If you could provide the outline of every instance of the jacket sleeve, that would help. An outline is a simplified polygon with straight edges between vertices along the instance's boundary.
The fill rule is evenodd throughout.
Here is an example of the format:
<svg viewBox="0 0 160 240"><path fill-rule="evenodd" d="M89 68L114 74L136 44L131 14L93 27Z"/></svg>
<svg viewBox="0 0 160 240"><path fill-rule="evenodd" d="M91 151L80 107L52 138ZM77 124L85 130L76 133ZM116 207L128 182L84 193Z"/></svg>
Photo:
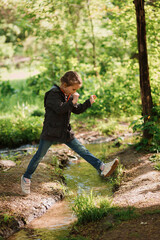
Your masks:
<svg viewBox="0 0 160 240"><path fill-rule="evenodd" d="M77 104L74 106L73 104L72 112L76 114L79 114L84 112L87 108L91 107L90 99L86 100L83 104Z"/></svg>
<svg viewBox="0 0 160 240"><path fill-rule="evenodd" d="M67 102L63 102L59 93L58 92L54 93L51 91L45 96L45 103L44 101L45 108L49 108L51 109L58 114L63 114L69 111L69 110L72 111L73 106L72 99L68 99L70 100Z"/></svg>

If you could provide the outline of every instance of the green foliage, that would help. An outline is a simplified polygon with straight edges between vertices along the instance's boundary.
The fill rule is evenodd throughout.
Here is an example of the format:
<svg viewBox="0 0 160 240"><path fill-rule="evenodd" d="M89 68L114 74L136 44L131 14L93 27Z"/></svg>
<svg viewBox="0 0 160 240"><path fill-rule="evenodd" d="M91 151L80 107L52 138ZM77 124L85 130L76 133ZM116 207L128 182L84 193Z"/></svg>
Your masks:
<svg viewBox="0 0 160 240"><path fill-rule="evenodd" d="M154 169L158 170L159 172L160 170L160 154L156 154L152 155L149 159L150 161L154 163Z"/></svg>
<svg viewBox="0 0 160 240"><path fill-rule="evenodd" d="M152 162L156 162L160 161L160 154L154 154L148 159Z"/></svg>
<svg viewBox="0 0 160 240"><path fill-rule="evenodd" d="M140 99L140 93L141 92L137 91L138 85L138 81L135 77L133 71L133 75L130 74L130 79L126 79L129 77L123 73L123 76L115 76L115 80L113 81L110 80L106 81L106 79L109 79L109 76L101 77L101 83L99 79L100 78L94 77L85 78L84 81L82 89L79 91L82 99L85 99L89 97L89 94L95 94L97 97L96 101L92 106L87 112L88 113L92 115L109 117L110 116L120 116L124 115L131 116L135 114L140 114L141 110L140 102L139 97Z"/></svg>
<svg viewBox="0 0 160 240"><path fill-rule="evenodd" d="M124 174L124 170L125 170L123 165L119 163L118 167L117 167L112 176L109 177L109 181L111 182L113 187L112 186L113 191L117 191L121 184Z"/></svg>
<svg viewBox="0 0 160 240"><path fill-rule="evenodd" d="M117 221L126 221L134 218L138 216L139 215L135 213L135 208L133 207L129 207L126 209L116 209L118 210L114 212L114 216Z"/></svg>
<svg viewBox="0 0 160 240"><path fill-rule="evenodd" d="M32 90L33 94L38 95L36 94L41 95L44 97L45 92L53 85L53 79L50 77L44 72L44 73L39 74L32 77L28 79L27 80L27 87Z"/></svg>
<svg viewBox="0 0 160 240"><path fill-rule="evenodd" d="M106 200L101 203L100 202L101 207L97 207L95 204L93 194L91 190L90 195L89 195L84 192L83 194L78 195L75 199L73 210L75 213L78 219L78 224L84 224L88 222L95 221L99 220L100 219L107 214L108 209L110 206L110 201L108 200Z"/></svg>
<svg viewBox="0 0 160 240"><path fill-rule="evenodd" d="M83 117L91 116L92 117L132 116L141 114L141 106L139 82L139 69L137 55L137 34L135 12L134 4L130 1L97 0L89 1L80 0L63 2L59 0L55 1L46 0L42 1L9 0L0 2L0 64L3 68L15 66L15 59L20 56L29 56L31 65L38 62L39 74L33 77L29 78L23 86L13 86L12 79L8 78L10 81L0 83L0 110L2 115L7 114L14 116L40 116L45 92L51 88L54 83L58 83L60 78L64 72L72 69L80 73L83 80L83 85L79 92L82 102L92 94L97 94L96 102L83 115ZM151 86L155 112L153 120L144 125L140 123L139 130L142 131L148 127L153 137L151 144L151 151L156 151L159 147L159 123L155 116L160 116L159 99L160 86L159 81L159 49L160 47L158 37L160 22L158 3L150 4L146 1L145 5L147 36L148 57L149 61ZM107 134L112 134L114 130L112 126L111 128L101 129ZM145 139L139 146L140 148L146 145Z"/></svg>
<svg viewBox="0 0 160 240"><path fill-rule="evenodd" d="M4 220L5 224L6 223L11 219L13 218L13 217L7 214L3 214Z"/></svg>
<svg viewBox="0 0 160 240"><path fill-rule="evenodd" d="M0 94L0 108L1 116L3 117L6 115L13 116L13 114L16 118L17 116L28 117L31 113L37 109L41 109L38 111L42 111L43 101L40 96L36 96L33 93L32 89L26 87L26 82L21 80L16 80L18 81L6 81L0 82L0 92L3 94Z"/></svg>
<svg viewBox="0 0 160 240"><path fill-rule="evenodd" d="M15 89L12 87L9 81L2 81L4 82L0 82L0 90L2 97L5 97L7 95L11 95L15 93Z"/></svg>
<svg viewBox="0 0 160 240"><path fill-rule="evenodd" d="M39 117L43 117L44 115L44 111L40 110L41 109L37 109L35 110L31 113L32 118L33 117L38 116Z"/></svg>
<svg viewBox="0 0 160 240"><path fill-rule="evenodd" d="M14 48L12 43L6 43L6 37L4 36L0 36L0 58L5 60L5 58L9 58L13 57L14 53Z"/></svg>
<svg viewBox="0 0 160 240"><path fill-rule="evenodd" d="M160 171L160 163L159 161L156 165L155 163L154 169Z"/></svg>
<svg viewBox="0 0 160 240"><path fill-rule="evenodd" d="M31 142L35 142L39 141L40 136L42 128L42 119L37 117L31 117L26 119L26 118L10 119L12 118L1 119L0 124L0 139L1 147L15 147Z"/></svg>
<svg viewBox="0 0 160 240"><path fill-rule="evenodd" d="M131 125L132 127L133 125L133 131L139 131L143 132L146 128L148 131L150 135L151 133L152 137L152 138L148 140L148 139L143 138L140 143L137 144L137 150L141 150L144 149L148 150L152 152L159 152L160 150L160 131L159 116L151 116L153 117L148 116L144 116L139 119L132 122ZM148 121L144 122L144 118L148 117Z"/></svg>
<svg viewBox="0 0 160 240"><path fill-rule="evenodd" d="M106 198L97 200L99 199L95 197L94 198L91 190L90 195L89 195L85 193L82 194L77 196L75 200L73 210L75 213L78 219L77 224L86 224L86 223L99 220L104 217L108 215L113 215L115 222L119 222L129 220L139 216L140 215L135 212L135 208L129 206L128 208L121 208L114 206L112 206L111 201L111 200Z"/></svg>

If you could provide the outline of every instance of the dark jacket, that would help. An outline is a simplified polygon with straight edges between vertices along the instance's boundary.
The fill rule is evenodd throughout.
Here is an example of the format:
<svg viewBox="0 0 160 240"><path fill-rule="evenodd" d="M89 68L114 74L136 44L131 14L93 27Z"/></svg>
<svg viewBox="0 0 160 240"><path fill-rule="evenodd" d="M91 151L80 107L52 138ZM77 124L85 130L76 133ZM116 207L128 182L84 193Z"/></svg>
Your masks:
<svg viewBox="0 0 160 240"><path fill-rule="evenodd" d="M90 99L86 100L83 104L79 104L73 105L72 101L73 97L71 96L67 102L64 94L57 85L55 85L47 92L46 92L44 100L45 112L45 117L43 125L43 131L42 129L41 139L58 142L64 142L62 143L68 142L74 138L74 134L71 130L71 127L69 123L70 119L71 112L76 113L74 114L79 114L83 112L88 108L91 106Z"/></svg>

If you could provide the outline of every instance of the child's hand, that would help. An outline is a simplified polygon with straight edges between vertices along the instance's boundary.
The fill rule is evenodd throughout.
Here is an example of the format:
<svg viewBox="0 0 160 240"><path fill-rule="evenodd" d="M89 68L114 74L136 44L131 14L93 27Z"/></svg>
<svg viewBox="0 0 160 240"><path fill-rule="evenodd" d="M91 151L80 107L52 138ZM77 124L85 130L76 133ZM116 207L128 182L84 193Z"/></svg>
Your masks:
<svg viewBox="0 0 160 240"><path fill-rule="evenodd" d="M73 97L72 103L75 104L77 103L80 95L76 92L72 95Z"/></svg>
<svg viewBox="0 0 160 240"><path fill-rule="evenodd" d="M97 98L96 95L91 95L90 98L90 103L93 104L94 103L96 98Z"/></svg>

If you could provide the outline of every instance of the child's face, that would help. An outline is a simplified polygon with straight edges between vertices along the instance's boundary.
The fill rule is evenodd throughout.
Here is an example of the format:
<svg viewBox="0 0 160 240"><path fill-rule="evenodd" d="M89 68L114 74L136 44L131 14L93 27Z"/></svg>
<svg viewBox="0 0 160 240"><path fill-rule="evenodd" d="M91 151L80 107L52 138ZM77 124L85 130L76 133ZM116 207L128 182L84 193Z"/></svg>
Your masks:
<svg viewBox="0 0 160 240"><path fill-rule="evenodd" d="M63 85L63 88L64 92L68 95L73 94L82 86L79 84L75 84L71 86L67 86Z"/></svg>

